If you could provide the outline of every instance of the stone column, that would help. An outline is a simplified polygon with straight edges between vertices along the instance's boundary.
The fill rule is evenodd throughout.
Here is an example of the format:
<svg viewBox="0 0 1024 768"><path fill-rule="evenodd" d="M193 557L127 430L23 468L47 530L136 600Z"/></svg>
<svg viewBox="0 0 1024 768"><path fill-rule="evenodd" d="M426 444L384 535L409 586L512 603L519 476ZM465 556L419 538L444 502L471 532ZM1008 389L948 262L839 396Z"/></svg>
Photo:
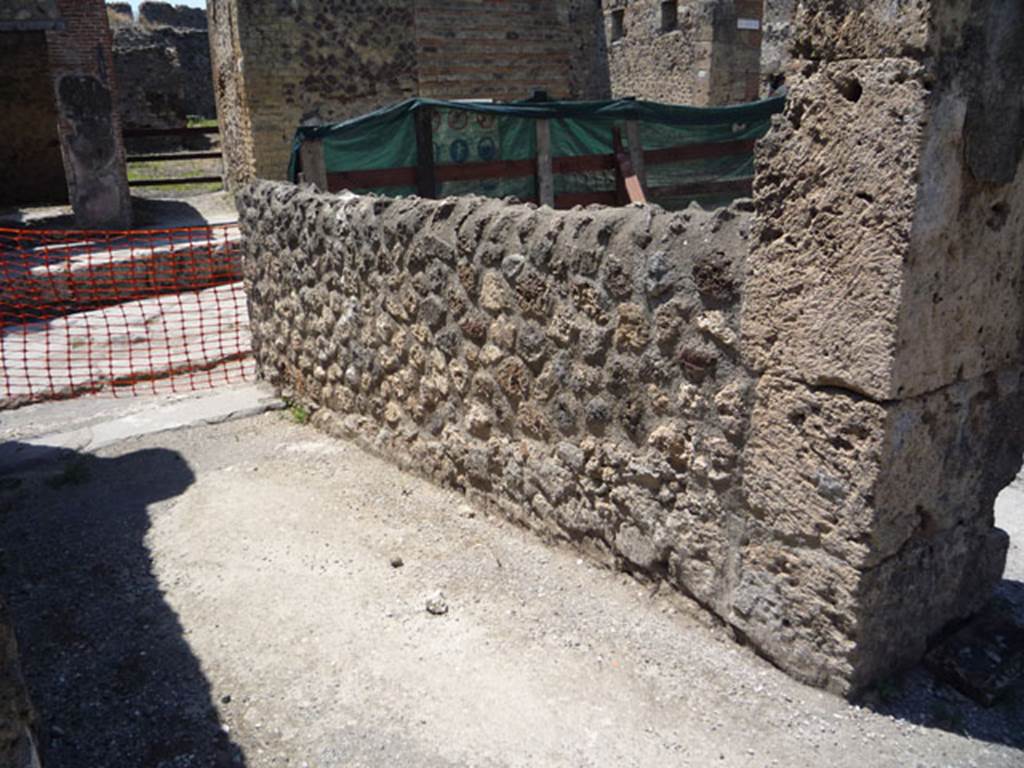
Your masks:
<svg viewBox="0 0 1024 768"><path fill-rule="evenodd" d="M131 206L120 120L116 105L111 39L103 0L57 0L63 28L46 33L49 62L54 83L58 116L58 128L70 199L78 225L89 228L126 227L131 223Z"/></svg>
<svg viewBox="0 0 1024 768"><path fill-rule="evenodd" d="M929 0L895 5L888 0L837 0L801 4L795 22L789 98L785 113L758 151L755 191L757 214L742 321L744 355L760 377L743 473L750 519L738 542L730 619L788 672L838 692L850 693L919 658L933 633L980 607L1002 575L1008 537L993 526L993 500L1018 469L1023 446L1022 365L1024 358L1024 172L1020 158L1024 133L1024 7L1016 0Z"/></svg>

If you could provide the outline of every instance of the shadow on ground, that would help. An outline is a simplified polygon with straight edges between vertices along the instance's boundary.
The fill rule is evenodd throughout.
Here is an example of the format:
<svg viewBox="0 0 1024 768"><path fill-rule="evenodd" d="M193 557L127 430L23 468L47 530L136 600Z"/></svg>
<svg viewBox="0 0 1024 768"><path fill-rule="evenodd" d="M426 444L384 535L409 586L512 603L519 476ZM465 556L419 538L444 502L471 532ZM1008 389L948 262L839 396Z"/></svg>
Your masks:
<svg viewBox="0 0 1024 768"><path fill-rule="evenodd" d="M230 221L236 218L231 206L230 197L221 192L193 194L178 198L132 196L133 229L202 226L212 219L219 221ZM70 206L33 206L21 208L0 208L0 228L11 228L35 230L74 230L78 228Z"/></svg>
<svg viewBox="0 0 1024 768"><path fill-rule="evenodd" d="M181 495L195 479L181 455L167 450L141 450L112 460L43 448L25 448L20 455L30 456L16 473L0 474L0 538L4 543L0 583L8 595L29 689L43 725L43 758L48 768L94 768L98 766L244 766L243 753L226 735L211 697L210 686L190 648L176 614L163 598L144 539L150 526L149 505Z"/></svg>
<svg viewBox="0 0 1024 768"><path fill-rule="evenodd" d="M149 226L158 227L176 227L199 226L205 225L208 220L207 214L197 206L184 199L154 198L144 198L134 195L132 199L133 215L133 223L136 228ZM216 195L209 195L205 198L212 198Z"/></svg>
<svg viewBox="0 0 1024 768"><path fill-rule="evenodd" d="M1024 749L1024 678L1021 678L990 707L982 706L937 677L922 662L903 675L886 681L867 693L862 703L873 711L924 727L941 729L977 740ZM1024 583L1004 579L996 589L992 609L1015 615L1018 621L1024 621Z"/></svg>

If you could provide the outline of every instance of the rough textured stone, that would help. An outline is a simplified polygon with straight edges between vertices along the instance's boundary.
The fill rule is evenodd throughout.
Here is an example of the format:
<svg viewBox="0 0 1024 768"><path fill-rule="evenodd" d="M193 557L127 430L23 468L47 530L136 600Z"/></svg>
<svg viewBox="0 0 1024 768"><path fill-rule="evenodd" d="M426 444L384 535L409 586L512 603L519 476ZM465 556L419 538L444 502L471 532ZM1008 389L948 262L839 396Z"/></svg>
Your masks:
<svg viewBox="0 0 1024 768"><path fill-rule="evenodd" d="M37 717L30 703L19 660L18 646L4 601L0 598L0 765L16 768L37 768L40 764L36 746Z"/></svg>
<svg viewBox="0 0 1024 768"><path fill-rule="evenodd" d="M1020 184L1020 146L1015 136L1020 98L1008 99L999 128L993 128L986 93L1008 93L1018 87L1007 82L1024 64L1024 50L1018 46L1024 16L1000 0L898 3L840 0L826 4L799 4L786 112L759 148L755 189L757 212L744 297L741 350L760 376L742 465L744 489L752 521L739 561L733 620L797 676L847 692L920 658L931 635L982 606L1002 572L1007 538L992 523L994 495L1016 474L1024 444L1009 426L1021 420L1024 310L1020 292L1024 230ZM964 150L987 145L1002 161L993 164Z"/></svg>
<svg viewBox="0 0 1024 768"><path fill-rule="evenodd" d="M995 180L994 163L963 150L992 138L992 156L1020 160L1010 127L992 127L990 102L976 97L996 76L991 51L1015 73L1013 37L992 21L1004 0L898 3L900 13L921 13L937 36L914 44L914 23L891 31L900 54L847 58L860 33L846 26L873 6L869 0L805 4L797 35L810 41L790 67L791 99L759 151L754 224L748 244L749 201L713 212L666 213L656 207L562 211L470 197L437 201L325 195L264 181L246 187L239 198L255 351L265 377L313 403L344 411L362 441L542 532L567 538L628 568L665 578L716 612L773 661L803 680L849 694L920 658L931 635L981 606L1001 572L1007 540L991 523L994 494L1014 475L1024 444L1013 428L1024 416L1020 255L1024 250L1022 186ZM431 296L444 308L458 305L435 323L418 309ZM346 396L331 388L331 368L345 373Z"/></svg>
<svg viewBox="0 0 1024 768"><path fill-rule="evenodd" d="M209 119L217 116L213 85L208 33L205 26L206 12L202 9L188 9L202 18L202 27L182 28L183 21L173 14L168 15L168 22L120 23L113 29L113 52L120 94L119 108L126 127L183 127L190 115Z"/></svg>
<svg viewBox="0 0 1024 768"><path fill-rule="evenodd" d="M877 61L844 61L822 65L794 86L782 125L763 146L756 191L760 199L778 201L758 223L756 236L764 245L752 259L745 324L750 342L747 348L755 367L784 366L812 384L841 386L877 398L910 396L929 391L954 380L982 375L1014 360L1024 342L1024 317L1019 302L1024 244L1024 191L1019 184L996 186L977 183L964 163L966 101L959 75L942 90L929 85L930 73L913 59L888 59ZM788 170L798 156L803 171L795 177ZM823 176L843 183L821 185ZM928 182L919 188L914 181L923 176Z"/></svg>
<svg viewBox="0 0 1024 768"><path fill-rule="evenodd" d="M745 438L752 384L732 349L701 338L708 334L735 339L740 291L701 293L693 273L709 242L716 243L717 269L731 281L742 281L748 214L737 207L724 216L694 209L683 213L637 208L581 213L475 198L459 199L466 215L480 224L451 239L445 233L451 200L435 201L328 196L295 187L263 182L248 186L238 199L247 250L246 275L257 354L264 376L313 402L366 417L360 434L367 444L413 461L416 467L440 482L483 494L477 498L541 528L610 552L625 566L659 573L695 593L729 592L728 574L712 564L729 546L723 532L741 518L737 456ZM549 231L574 228L573 271L560 259L519 261L517 255L540 252ZM422 314L423 302L443 302L455 284L467 304L458 323L433 326ZM316 322L333 292L333 303L350 307L343 339ZM352 394L340 399L317 374L317 368L342 370ZM437 278L421 282L417 255L427 242L441 245L433 254ZM704 358L699 382L683 359L696 344ZM657 333L657 317L672 313L674 333ZM317 354L329 335L333 342L323 360ZM616 258L603 264L608 242L615 248ZM707 557L708 569L694 562Z"/></svg>
<svg viewBox="0 0 1024 768"><path fill-rule="evenodd" d="M148 0L139 6L138 20L142 25L153 27L170 27L184 29L192 29L204 31L207 29L207 19L205 9L152 0Z"/></svg>

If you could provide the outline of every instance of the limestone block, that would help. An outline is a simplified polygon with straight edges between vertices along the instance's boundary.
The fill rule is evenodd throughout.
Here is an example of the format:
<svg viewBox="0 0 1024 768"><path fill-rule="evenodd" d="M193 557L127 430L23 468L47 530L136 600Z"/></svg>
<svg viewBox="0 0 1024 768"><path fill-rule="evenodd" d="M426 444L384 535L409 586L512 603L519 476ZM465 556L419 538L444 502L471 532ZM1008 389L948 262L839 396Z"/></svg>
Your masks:
<svg viewBox="0 0 1024 768"><path fill-rule="evenodd" d="M915 0L834 0L828 3L814 2L798 3L796 8L792 46L800 58L811 59L891 58L922 55L930 43L929 23L932 19L933 3Z"/></svg>
<svg viewBox="0 0 1024 768"><path fill-rule="evenodd" d="M1012 428L1024 415L1022 374L1020 368L954 385L926 396L883 404L828 388L816 388L774 376L765 376L758 384L744 464L744 484L752 517L782 539L806 547L817 547L858 568L871 568L896 554L913 537L929 537L963 524L991 525L995 496L1017 473L1024 444Z"/></svg>
<svg viewBox="0 0 1024 768"><path fill-rule="evenodd" d="M920 146L927 94L922 67L908 58L881 61L846 61L824 64L794 86L784 115L758 149L755 195L758 209L742 312L744 352L755 369L778 368L812 384L839 386L878 398L891 396L901 290L915 208Z"/></svg>
<svg viewBox="0 0 1024 768"><path fill-rule="evenodd" d="M991 528L995 496L1018 472L1024 441L1014 427L1024 418L1024 370L1018 368L954 385L917 398L881 403L830 388L812 387L768 374L759 381L743 467L744 491L750 514L732 606L737 624L758 635L778 663L797 676L845 693L921 656L928 638L946 623L976 610L999 580L1005 558L1005 535Z"/></svg>
<svg viewBox="0 0 1024 768"><path fill-rule="evenodd" d="M1024 70L1024 50L1018 45L1024 22L1019 6L984 0L968 15L966 2L901 4L887 17L872 3L802 4L805 34L821 34L841 48L843 34L858 34L860 14L886 24L905 13L926 19L944 63L924 56L913 46L889 59L798 60L787 109L775 132L760 144L755 190L759 211L744 312L745 352L757 369L776 367L812 384L840 386L876 399L912 397L1003 368L1017 360L1024 340L1024 308L1019 301L1024 243L1024 188L1012 181L1021 177L1024 104L1017 85ZM803 50L806 56L883 55L884 51Z"/></svg>
<svg viewBox="0 0 1024 768"><path fill-rule="evenodd" d="M731 597L729 619L778 664L798 679L841 693L848 691L848 681L853 674L854 633L857 619L857 592L860 582L860 572L816 547L802 547L779 542L766 537L753 539L739 549L737 582Z"/></svg>
<svg viewBox="0 0 1024 768"><path fill-rule="evenodd" d="M976 524L964 523L933 537L915 539L894 557L863 574L859 589L858 643L853 657L854 671L849 680L849 690L856 690L920 659L932 637L947 625L977 612L988 600L1002 576L1009 543L1006 533L983 520Z"/></svg>

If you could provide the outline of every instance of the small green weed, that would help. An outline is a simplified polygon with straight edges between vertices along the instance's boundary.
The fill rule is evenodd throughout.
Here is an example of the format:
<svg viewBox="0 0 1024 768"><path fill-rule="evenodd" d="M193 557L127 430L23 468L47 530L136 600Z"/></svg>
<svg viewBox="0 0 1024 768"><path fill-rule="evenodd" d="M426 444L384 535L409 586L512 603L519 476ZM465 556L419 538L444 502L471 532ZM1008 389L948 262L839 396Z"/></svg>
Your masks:
<svg viewBox="0 0 1024 768"><path fill-rule="evenodd" d="M51 477L45 482L52 488L60 488L68 486L75 486L87 483L91 477L91 472L86 459L79 457L66 463L59 474Z"/></svg>
<svg viewBox="0 0 1024 768"><path fill-rule="evenodd" d="M309 409L301 403L293 401L288 402L288 413L290 418L296 423L301 425L305 425L309 423L311 416Z"/></svg>

